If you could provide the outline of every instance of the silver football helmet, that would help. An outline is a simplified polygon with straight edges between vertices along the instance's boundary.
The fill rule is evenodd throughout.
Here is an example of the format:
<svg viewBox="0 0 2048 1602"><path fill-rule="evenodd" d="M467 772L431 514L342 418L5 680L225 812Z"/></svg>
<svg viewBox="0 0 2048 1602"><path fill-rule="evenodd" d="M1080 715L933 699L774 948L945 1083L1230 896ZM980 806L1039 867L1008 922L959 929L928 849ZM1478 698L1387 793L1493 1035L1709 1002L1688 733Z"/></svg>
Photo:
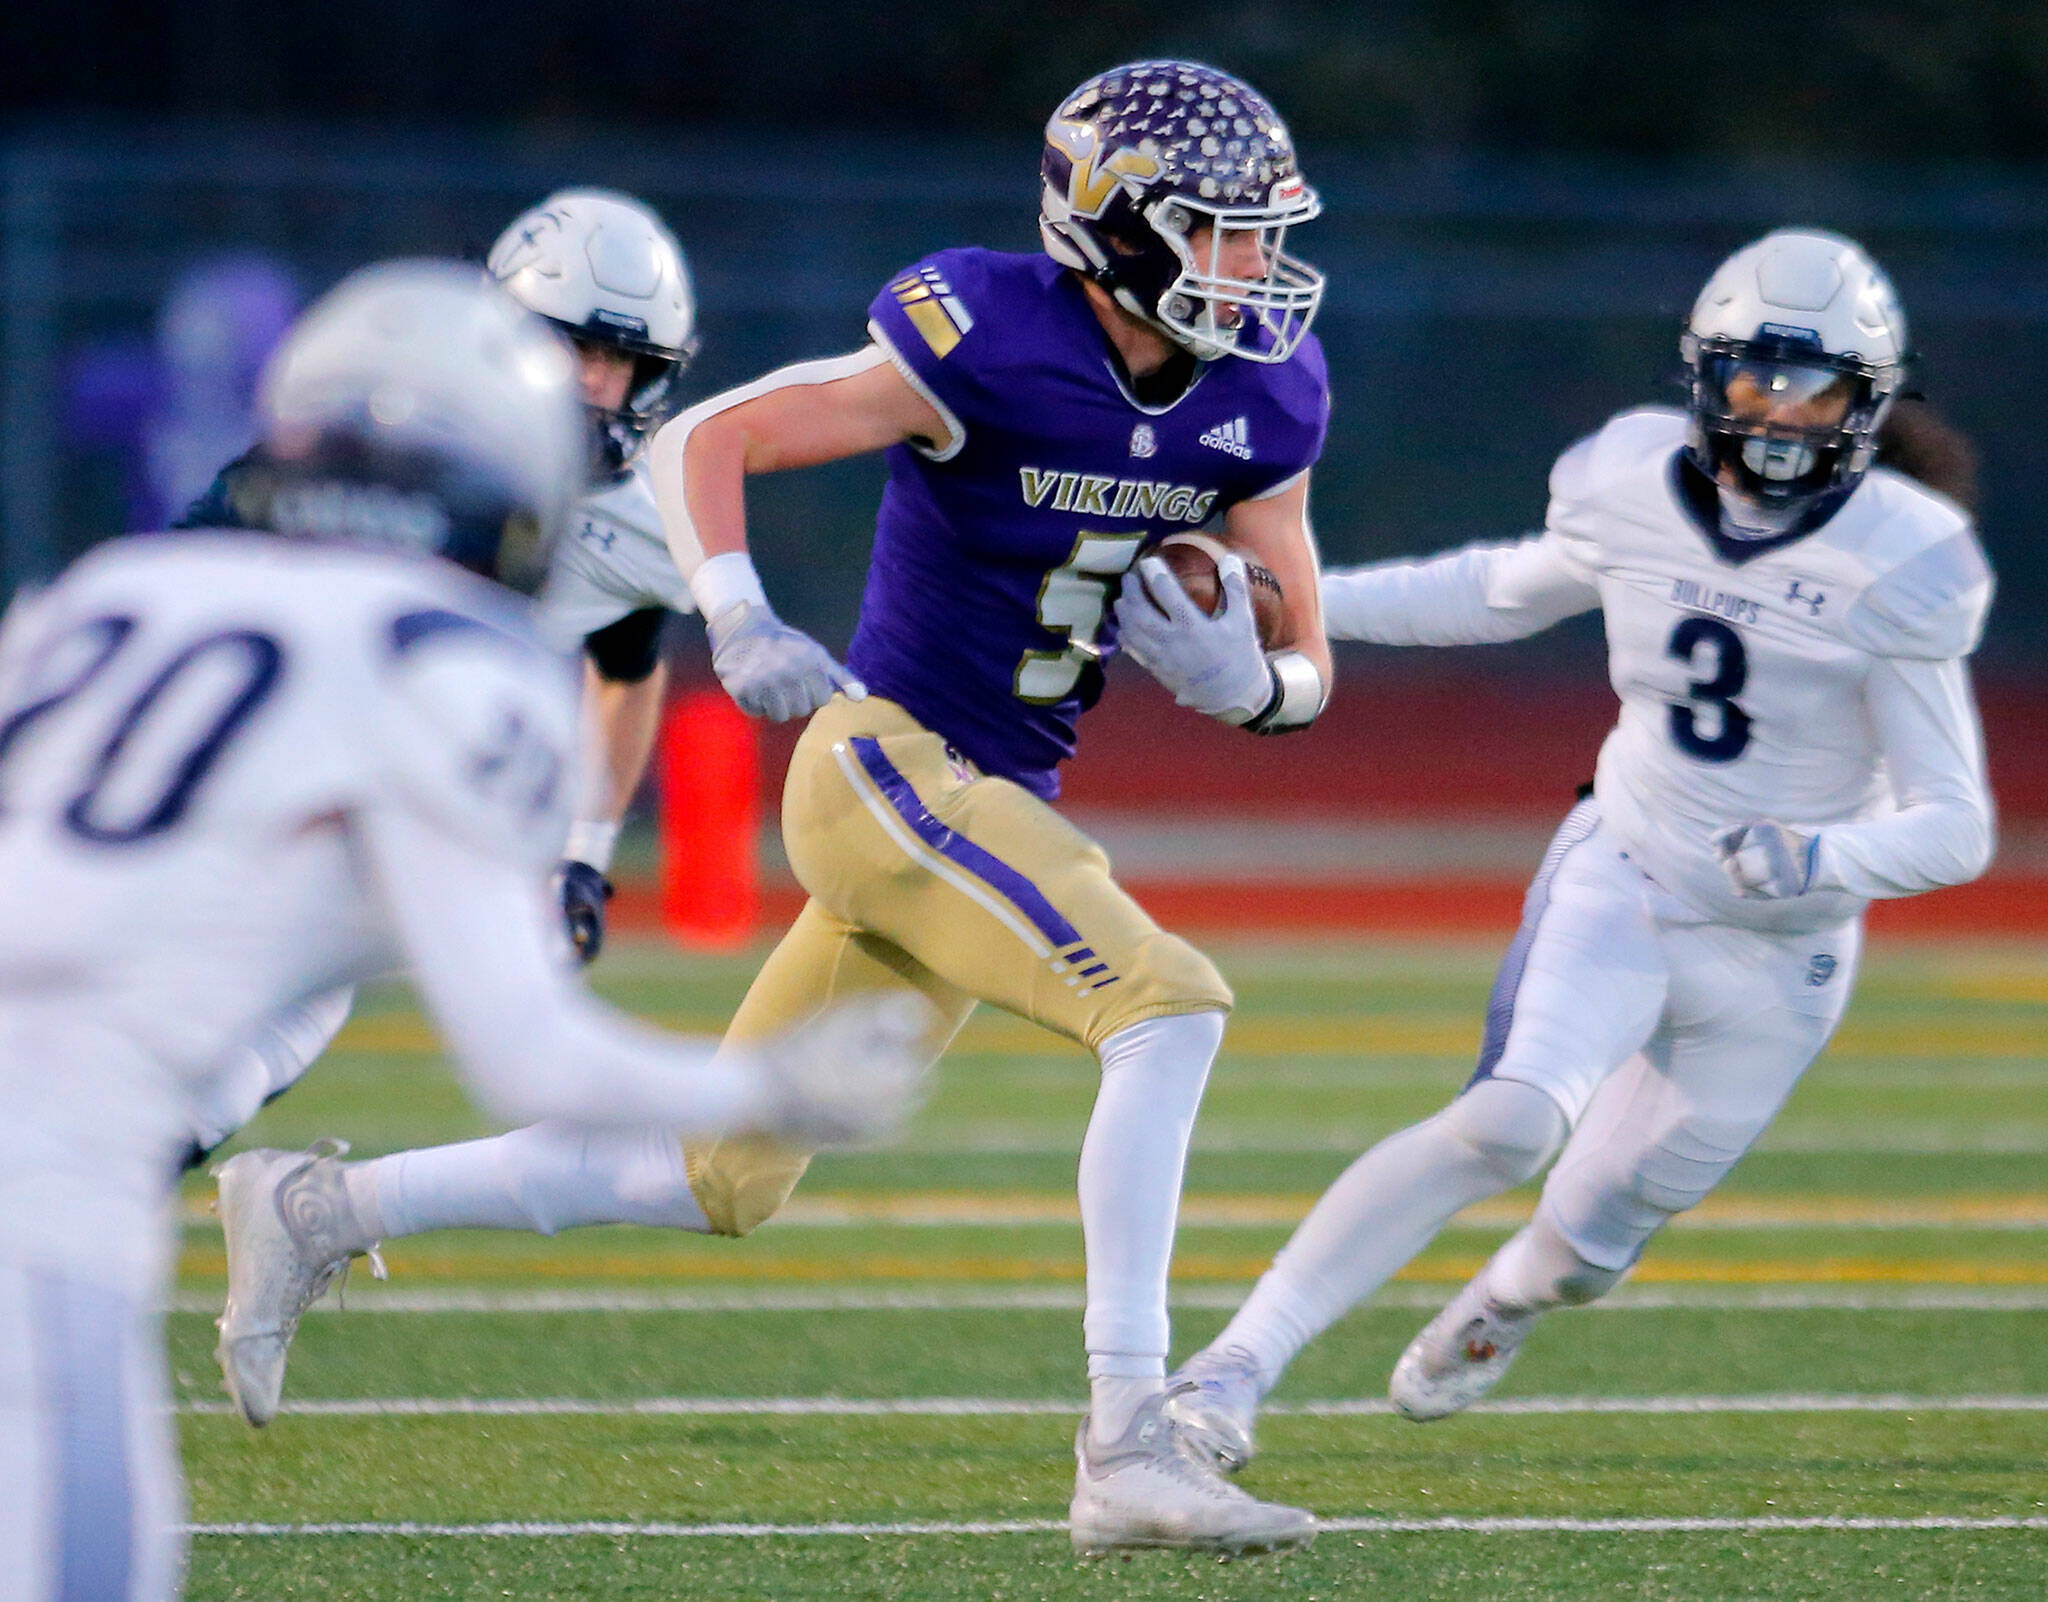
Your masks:
<svg viewBox="0 0 2048 1602"><path fill-rule="evenodd" d="M539 588L558 529L587 478L586 452L570 350L553 331L470 267L450 262L406 260L361 269L307 310L265 369L258 400L268 503L264 524L280 534L439 555L527 594Z"/></svg>
<svg viewBox="0 0 2048 1602"><path fill-rule="evenodd" d="M1908 359L1907 323L1889 279L1860 246L1843 236L1814 229L1778 229L1734 254L1716 270L1698 297L1680 344L1691 374L1690 456L1707 477L1764 508L1793 508L1815 495L1849 490L1871 465L1880 428L1901 388Z"/></svg>
<svg viewBox="0 0 2048 1602"><path fill-rule="evenodd" d="M621 351L635 358L625 403L617 408L588 407L601 477L617 477L638 452L649 433L676 409L678 377L697 351L696 304L689 267L676 239L650 208L628 196L598 188L560 190L514 221L495 242L487 261L488 270L523 306L556 324L571 340Z"/></svg>

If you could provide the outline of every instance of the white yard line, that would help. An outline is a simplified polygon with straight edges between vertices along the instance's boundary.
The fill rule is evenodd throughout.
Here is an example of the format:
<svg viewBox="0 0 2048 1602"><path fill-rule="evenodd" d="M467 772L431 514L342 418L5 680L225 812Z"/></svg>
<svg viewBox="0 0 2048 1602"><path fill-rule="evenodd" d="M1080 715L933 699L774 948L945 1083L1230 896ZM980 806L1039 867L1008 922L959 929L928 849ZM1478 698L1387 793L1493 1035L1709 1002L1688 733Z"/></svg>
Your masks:
<svg viewBox="0 0 2048 1602"><path fill-rule="evenodd" d="M681 1314L1082 1310L1085 1298L1079 1287L1052 1286L963 1291L823 1290L773 1288L729 1291L644 1291L629 1289L503 1291L486 1289L363 1290L353 1293L345 1309L328 1300L311 1309L312 1315L411 1314L677 1313ZM1729 1311L2048 1312L2048 1290L1953 1287L1895 1290L1818 1286L1755 1289L1624 1287L1581 1311L1605 1313L1678 1310ZM1449 1298L1446 1286L1393 1286L1374 1297L1374 1308L1437 1311ZM1171 1298L1175 1309L1235 1311L1250 1288L1246 1287L1187 1288ZM179 1314L214 1316L220 1312L220 1294L185 1293L174 1297L169 1310Z"/></svg>
<svg viewBox="0 0 2048 1602"><path fill-rule="evenodd" d="M188 1535L233 1537L380 1536L448 1538L527 1538L626 1537L693 1538L964 1536L1064 1533L1066 1524L1053 1518L995 1521L940 1521L789 1523L692 1523L585 1521L440 1524L419 1522L209 1523L185 1525ZM1322 1521L1323 1532L1376 1534L1431 1533L1534 1534L1553 1533L1758 1533L1820 1531L1965 1531L2048 1530L2048 1516L1961 1516L1877 1517L1819 1516L1592 1518L1539 1517L1337 1518Z"/></svg>
<svg viewBox="0 0 2048 1602"><path fill-rule="evenodd" d="M283 1412L308 1416L373 1417L473 1416L503 1417L766 1416L874 1417L913 1416L962 1417L1074 1416L1080 1408L1073 1398L911 1397L907 1398L774 1397L662 1397L638 1398L539 1398L417 1397L324 1399L285 1402ZM1517 1416L1588 1414L1653 1415L1674 1414L2048 1412L2048 1395L1998 1394L1939 1396L1838 1393L1779 1393L1755 1395L1587 1396L1536 1396L1477 1403L1473 1412ZM1382 1397L1269 1404L1263 1416L1346 1417L1390 1415L1393 1405ZM178 1403L181 1414L228 1417L235 1411L230 1402L201 1399Z"/></svg>

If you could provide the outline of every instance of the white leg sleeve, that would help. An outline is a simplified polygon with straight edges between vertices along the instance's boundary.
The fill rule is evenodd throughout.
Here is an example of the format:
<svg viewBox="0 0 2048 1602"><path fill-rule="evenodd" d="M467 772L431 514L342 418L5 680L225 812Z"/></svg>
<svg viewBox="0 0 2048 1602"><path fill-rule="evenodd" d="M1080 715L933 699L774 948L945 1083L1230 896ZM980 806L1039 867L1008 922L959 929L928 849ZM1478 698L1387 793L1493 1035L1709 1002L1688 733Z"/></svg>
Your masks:
<svg viewBox="0 0 2048 1602"><path fill-rule="evenodd" d="M349 1166L351 1197L372 1199L386 1239L442 1229L475 1228L529 1231L551 1235L564 1228L601 1224L629 1223L707 1232L710 1227L688 1184L680 1139L673 1130L661 1128L590 1128L545 1123L489 1139L407 1152Z"/></svg>
<svg viewBox="0 0 2048 1602"><path fill-rule="evenodd" d="M1547 1093L1516 1081L1481 1079L1436 1117L1392 1135L1357 1159L1318 1202L1214 1345L1243 1347L1257 1361L1267 1389L1305 1343L1378 1288L1424 1247L1459 1210L1532 1178L1556 1151L1567 1129L1563 1113Z"/></svg>
<svg viewBox="0 0 2048 1602"><path fill-rule="evenodd" d="M349 985L282 1012L267 1022L256 1038L230 1063L207 1081L195 1104L193 1138L200 1151L212 1150L246 1125L266 1103L293 1085L328 1046L348 1018L356 991Z"/></svg>
<svg viewBox="0 0 2048 1602"><path fill-rule="evenodd" d="M1168 1342L1167 1282L1186 1153L1206 1079L1224 1032L1225 1014L1207 1011L1145 1020L1111 1035L1100 1050L1103 1078L1079 1161L1079 1195L1087 1263L1087 1300L1084 1333L1091 1377L1163 1378Z"/></svg>
<svg viewBox="0 0 2048 1602"><path fill-rule="evenodd" d="M0 1589L27 1602L67 1602L74 1597L109 1602L172 1602L182 1569L182 1489L170 1434L161 1337L156 1319L108 1288L46 1268L0 1260L0 1469L7 1487L0 1504Z"/></svg>

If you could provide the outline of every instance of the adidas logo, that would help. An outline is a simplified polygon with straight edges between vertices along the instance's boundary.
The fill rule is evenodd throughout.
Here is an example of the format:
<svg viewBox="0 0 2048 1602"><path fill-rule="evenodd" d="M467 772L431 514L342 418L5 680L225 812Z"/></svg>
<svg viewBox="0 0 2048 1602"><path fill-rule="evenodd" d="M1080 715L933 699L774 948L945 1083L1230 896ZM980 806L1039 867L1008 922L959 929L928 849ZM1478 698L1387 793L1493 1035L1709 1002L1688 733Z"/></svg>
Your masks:
<svg viewBox="0 0 2048 1602"><path fill-rule="evenodd" d="M1199 443L1204 446L1223 451L1245 460L1250 460L1254 454L1249 443L1247 419L1241 416L1233 420L1217 425L1199 437Z"/></svg>

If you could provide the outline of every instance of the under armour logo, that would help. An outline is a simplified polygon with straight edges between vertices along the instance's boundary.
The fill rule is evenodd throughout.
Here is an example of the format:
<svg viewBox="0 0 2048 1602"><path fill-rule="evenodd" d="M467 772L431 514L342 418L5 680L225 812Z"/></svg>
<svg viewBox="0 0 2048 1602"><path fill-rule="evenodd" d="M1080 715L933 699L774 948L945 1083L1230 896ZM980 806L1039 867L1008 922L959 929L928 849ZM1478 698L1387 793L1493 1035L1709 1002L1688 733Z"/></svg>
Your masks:
<svg viewBox="0 0 2048 1602"><path fill-rule="evenodd" d="M1792 579L1784 599L1786 605L1797 602L1808 606L1810 616L1819 616L1826 599L1824 592L1805 592L1800 580Z"/></svg>
<svg viewBox="0 0 2048 1602"><path fill-rule="evenodd" d="M580 531L580 538L597 545L609 552L617 537L617 530L608 527L601 529L591 521L585 521Z"/></svg>

